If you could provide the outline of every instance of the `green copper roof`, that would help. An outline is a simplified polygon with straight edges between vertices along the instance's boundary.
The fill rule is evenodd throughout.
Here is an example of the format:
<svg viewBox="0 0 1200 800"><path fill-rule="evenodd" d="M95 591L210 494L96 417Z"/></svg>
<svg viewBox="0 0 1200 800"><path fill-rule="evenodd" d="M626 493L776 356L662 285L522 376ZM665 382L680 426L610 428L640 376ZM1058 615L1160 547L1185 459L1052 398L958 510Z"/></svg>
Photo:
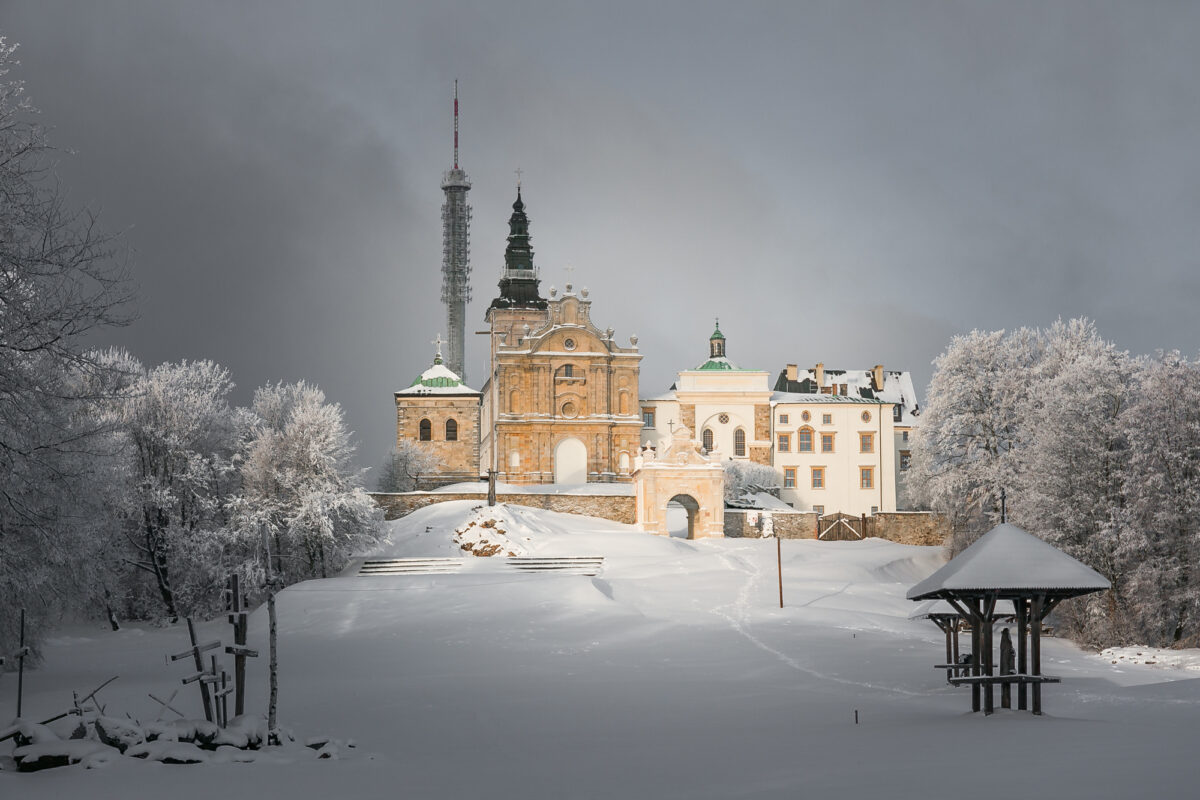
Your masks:
<svg viewBox="0 0 1200 800"><path fill-rule="evenodd" d="M698 371L713 371L717 370L730 371L742 371L727 359L722 357L717 358L712 358L695 368Z"/></svg>
<svg viewBox="0 0 1200 800"><path fill-rule="evenodd" d="M440 376L434 377L417 377L410 386L421 385L427 387L452 387L462 385L462 381L456 378Z"/></svg>
<svg viewBox="0 0 1200 800"><path fill-rule="evenodd" d="M710 339L719 339L724 340L725 338L719 328L719 321L716 325L714 332L710 337Z"/></svg>

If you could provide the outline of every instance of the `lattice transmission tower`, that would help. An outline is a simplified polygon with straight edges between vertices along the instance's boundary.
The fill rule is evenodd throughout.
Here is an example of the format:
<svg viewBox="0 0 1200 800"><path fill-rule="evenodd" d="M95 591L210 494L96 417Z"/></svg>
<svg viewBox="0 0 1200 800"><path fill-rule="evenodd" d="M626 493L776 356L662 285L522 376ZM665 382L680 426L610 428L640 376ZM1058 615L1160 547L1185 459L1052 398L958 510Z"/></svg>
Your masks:
<svg viewBox="0 0 1200 800"><path fill-rule="evenodd" d="M448 367L466 383L464 351L466 305L470 298L470 259L469 236L471 209L466 200L471 185L465 171L459 168L459 107L457 82L455 80L453 168L443 174L442 188L445 197L442 209L443 235L443 275L442 300L446 307L447 315L448 355L446 361Z"/></svg>

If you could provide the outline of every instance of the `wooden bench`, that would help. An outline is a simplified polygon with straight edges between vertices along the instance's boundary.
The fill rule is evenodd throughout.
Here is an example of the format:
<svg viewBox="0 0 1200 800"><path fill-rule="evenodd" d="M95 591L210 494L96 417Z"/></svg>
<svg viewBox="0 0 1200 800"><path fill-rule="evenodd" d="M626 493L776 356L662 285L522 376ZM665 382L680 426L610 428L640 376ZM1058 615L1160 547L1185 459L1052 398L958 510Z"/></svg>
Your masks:
<svg viewBox="0 0 1200 800"><path fill-rule="evenodd" d="M1062 679L1057 676L1020 674L1015 673L1004 675L989 675L953 677L949 681L955 685L965 685L978 684L984 686L995 684L1027 684L1060 683Z"/></svg>

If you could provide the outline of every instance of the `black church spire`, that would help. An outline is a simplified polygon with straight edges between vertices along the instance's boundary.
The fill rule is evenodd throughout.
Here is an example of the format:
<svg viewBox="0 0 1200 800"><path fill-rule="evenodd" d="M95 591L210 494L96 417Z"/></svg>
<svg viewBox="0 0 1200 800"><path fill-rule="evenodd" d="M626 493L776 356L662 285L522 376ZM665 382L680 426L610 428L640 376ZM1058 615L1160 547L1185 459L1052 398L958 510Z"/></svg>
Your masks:
<svg viewBox="0 0 1200 800"><path fill-rule="evenodd" d="M499 283L500 295L491 304L491 308L547 308L547 302L539 294L538 288L540 283L533 264L533 251L530 244L529 222L519 185L517 198L513 205L513 212L509 220L510 232L507 238L504 272Z"/></svg>

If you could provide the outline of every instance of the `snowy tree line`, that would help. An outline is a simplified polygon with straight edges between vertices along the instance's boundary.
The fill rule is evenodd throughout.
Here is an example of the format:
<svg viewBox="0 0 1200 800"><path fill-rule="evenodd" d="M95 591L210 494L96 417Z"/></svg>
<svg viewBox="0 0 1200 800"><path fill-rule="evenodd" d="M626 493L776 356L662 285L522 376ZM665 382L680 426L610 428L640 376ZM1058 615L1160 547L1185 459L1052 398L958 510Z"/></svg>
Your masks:
<svg viewBox="0 0 1200 800"><path fill-rule="evenodd" d="M240 573L246 586L278 585L338 571L350 550L374 536L378 513L351 462L353 450L340 408L306 382L260 387L249 408L234 408L228 399L233 386L227 371L208 360L146 367L125 352L88 349L85 337L105 327L127 323L132 317L132 294L119 239L101 231L91 214L71 209L54 175L55 154L19 81L9 77L16 47L0 37L0 653L16 650L19 609L27 608L33 636L60 612L109 608L119 615L156 619L215 612L222 604L220 588L228 572Z"/></svg>
<svg viewBox="0 0 1200 800"><path fill-rule="evenodd" d="M1200 645L1200 461L1200 363L1173 352L1134 358L1103 339L1090 321L1059 321L1046 330L976 331L955 338L937 360L907 482L913 503L947 514L953 528L951 550L958 552L1000 521L1002 490L1007 496L1008 519L1096 569L1112 582L1113 590L1064 604L1057 616L1074 639L1092 645L1136 643L1160 646Z"/></svg>

